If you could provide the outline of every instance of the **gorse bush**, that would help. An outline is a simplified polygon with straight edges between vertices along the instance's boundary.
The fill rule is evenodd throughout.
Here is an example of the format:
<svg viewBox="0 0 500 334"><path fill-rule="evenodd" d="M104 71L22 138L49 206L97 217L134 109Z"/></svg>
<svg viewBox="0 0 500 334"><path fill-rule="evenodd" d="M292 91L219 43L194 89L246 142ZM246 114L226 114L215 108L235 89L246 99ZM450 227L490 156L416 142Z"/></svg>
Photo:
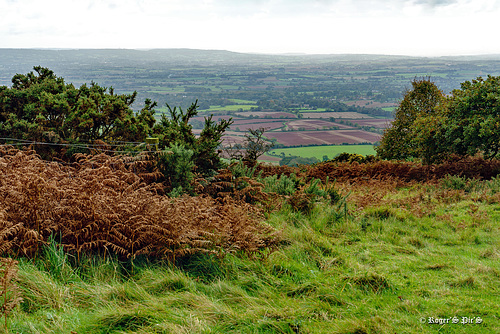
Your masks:
<svg viewBox="0 0 500 334"><path fill-rule="evenodd" d="M289 175L291 176L281 175L282 176L275 175L266 177L261 180L264 185L264 191L269 193L270 192L276 193L280 195L290 195L294 194L297 190L300 184L300 180L294 174Z"/></svg>
<svg viewBox="0 0 500 334"><path fill-rule="evenodd" d="M313 179L310 183L305 189L305 193L313 195L319 197L325 197L329 196L328 192L323 189L320 185L321 185L321 180L317 179Z"/></svg>
<svg viewBox="0 0 500 334"><path fill-rule="evenodd" d="M250 178L255 178L256 166L251 167L247 165L242 161L238 161L236 162L231 164L228 169L232 174L235 178L245 177Z"/></svg>
<svg viewBox="0 0 500 334"><path fill-rule="evenodd" d="M78 88L66 83L63 78L57 76L49 69L38 66L27 75L17 74L12 79L12 88L0 86L0 134L4 137L33 141L48 142L56 145L46 145L36 146L38 152L48 157L63 154L67 147L57 145L63 143L87 143L99 140L143 141L151 131L155 122L152 108L155 104L147 103L143 109L135 115L130 107L135 100L137 93L127 94L115 94L114 89L102 87L93 82L89 85L85 84Z"/></svg>
<svg viewBox="0 0 500 334"><path fill-rule="evenodd" d="M229 196L253 204L259 203L265 206L269 210L273 210L279 208L281 204L286 202L295 210L308 214L314 206L315 203L323 199L332 204L337 204L344 199L336 188L336 182L330 182L327 176L324 183L319 179L313 179L307 182L305 176L298 177L295 173L283 174L283 167L279 167L273 175L273 171L258 165L251 167L240 161L229 166L227 170L222 170L219 174L215 176L215 181L205 188L205 192L210 194L214 197ZM266 173L271 175L262 176Z"/></svg>
<svg viewBox="0 0 500 334"><path fill-rule="evenodd" d="M500 177L496 176L498 177L494 177L486 183L486 187L494 194L499 193L500 191Z"/></svg>
<svg viewBox="0 0 500 334"><path fill-rule="evenodd" d="M183 192L190 193L193 191L192 182L194 178L194 174L193 169L195 165L193 160L194 150L186 149L183 145L177 144L172 144L169 149L166 150L158 155L158 163L159 169L168 183L171 190L176 194L182 194Z"/></svg>
<svg viewBox="0 0 500 334"><path fill-rule="evenodd" d="M363 163L367 163L377 161L381 159L371 155L363 156L363 155L351 153L344 152L337 155L337 156L330 160L330 161L335 162L347 162L351 163L354 162Z"/></svg>
<svg viewBox="0 0 500 334"><path fill-rule="evenodd" d="M155 124L152 130L152 136L159 138L159 145L161 149L166 149L175 145L179 145L188 150L192 150L192 159L196 168L196 172L200 174L204 177L210 177L217 173L217 170L224 167L224 163L220 157L218 150L222 142L222 137L227 128L232 124L232 120L222 120L218 123L212 120L212 116L205 118L204 126L199 136L195 135L192 130L192 125L189 123L190 119L198 114L198 106L197 101L184 111L180 108L167 106L170 118L162 115L160 122Z"/></svg>
<svg viewBox="0 0 500 334"><path fill-rule="evenodd" d="M466 192L470 192L480 190L482 184L480 180L476 179L469 179L465 177L449 175L446 175L441 181L441 186L446 189L457 190L462 190Z"/></svg>

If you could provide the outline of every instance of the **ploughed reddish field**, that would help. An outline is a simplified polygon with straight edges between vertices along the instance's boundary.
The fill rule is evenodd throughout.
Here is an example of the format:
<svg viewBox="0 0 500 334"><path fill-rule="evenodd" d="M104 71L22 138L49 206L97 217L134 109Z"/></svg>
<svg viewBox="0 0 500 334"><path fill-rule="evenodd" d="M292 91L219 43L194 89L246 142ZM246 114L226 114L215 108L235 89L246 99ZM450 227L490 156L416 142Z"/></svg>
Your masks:
<svg viewBox="0 0 500 334"><path fill-rule="evenodd" d="M389 127L392 120L393 119L357 119L355 120L349 120L353 123L355 123L361 126L367 126L382 129L384 129Z"/></svg>
<svg viewBox="0 0 500 334"><path fill-rule="evenodd" d="M253 129L263 128L267 129L267 131L278 129L284 127L283 122L278 121L272 122L261 122L257 123L255 122L249 123L251 122L241 123L237 121L236 121L231 125L230 129L233 130L237 130L237 128L241 131L246 131L249 129L255 130Z"/></svg>
<svg viewBox="0 0 500 334"><path fill-rule="evenodd" d="M347 125L333 122L324 120L316 119L301 119L299 120L291 120L286 122L287 129L292 130L314 130L318 129L322 130L337 129L351 129L354 127Z"/></svg>
<svg viewBox="0 0 500 334"><path fill-rule="evenodd" d="M369 115L356 112L305 112L307 113L302 113L303 117L304 118L321 118L328 119L333 117L335 119L372 119L373 117Z"/></svg>
<svg viewBox="0 0 500 334"><path fill-rule="evenodd" d="M249 117L251 115L255 117L256 116L263 118L297 118L297 115L292 113L287 112L267 111L254 111L250 112L238 112L234 114L237 116Z"/></svg>
<svg viewBox="0 0 500 334"><path fill-rule="evenodd" d="M351 144L365 143L366 142L372 143L380 140L381 136L378 134L360 130L331 130L329 131L305 131L283 132L271 132L267 133L267 138L275 138L280 143L286 146L296 146L300 145L304 146L311 145L333 145L346 143Z"/></svg>

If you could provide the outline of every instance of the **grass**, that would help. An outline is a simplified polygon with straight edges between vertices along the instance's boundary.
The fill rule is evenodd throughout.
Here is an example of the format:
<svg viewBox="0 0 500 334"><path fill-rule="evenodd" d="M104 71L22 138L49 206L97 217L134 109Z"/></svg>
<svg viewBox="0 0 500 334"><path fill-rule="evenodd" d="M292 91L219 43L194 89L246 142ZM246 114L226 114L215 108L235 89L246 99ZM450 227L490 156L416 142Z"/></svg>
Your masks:
<svg viewBox="0 0 500 334"><path fill-rule="evenodd" d="M305 157L315 157L321 161L325 155L330 159L334 158L334 157L343 152L359 154L366 156L367 155L374 155L375 151L373 145L329 145L327 146L310 146L306 147L286 148L281 148L272 150L271 152L279 156L283 152L286 156L291 155Z"/></svg>
<svg viewBox="0 0 500 334"><path fill-rule="evenodd" d="M396 187L389 184L372 183L338 185L343 192L349 192L347 217L339 208L319 202L307 216L286 206L267 216L266 222L282 232L283 238L280 246L273 251L267 250L252 256L236 253L228 254L221 259L204 255L178 262L176 266L139 260L134 263L122 263L110 258L85 258L77 267L73 265L74 260L59 249L54 242L47 248L43 257L37 260L20 259L19 271L20 285L24 300L10 319L10 333L331 333L496 333L500 331L500 311L498 307L500 288L500 208L496 180L483 182L473 188L464 189L459 182L452 183L448 180L438 184L416 184ZM462 324L463 317L474 318L473 323ZM457 317L459 324L452 324L453 317ZM483 323L475 323L478 316Z"/></svg>
<svg viewBox="0 0 500 334"><path fill-rule="evenodd" d="M210 108L204 111L210 112L211 111L237 111L240 109L242 109L244 111L248 111L252 108L254 108L257 106L254 104L234 104L236 105L216 106L210 106Z"/></svg>
<svg viewBox="0 0 500 334"><path fill-rule="evenodd" d="M230 99L228 100L236 104L243 105L256 105L257 103L257 101L250 100L236 99Z"/></svg>

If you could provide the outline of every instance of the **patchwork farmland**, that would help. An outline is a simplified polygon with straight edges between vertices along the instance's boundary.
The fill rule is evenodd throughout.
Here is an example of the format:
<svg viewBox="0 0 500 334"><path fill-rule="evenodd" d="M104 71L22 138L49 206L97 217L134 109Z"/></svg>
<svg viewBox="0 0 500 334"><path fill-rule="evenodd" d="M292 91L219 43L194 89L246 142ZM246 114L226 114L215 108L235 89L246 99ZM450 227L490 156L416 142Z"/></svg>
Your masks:
<svg viewBox="0 0 500 334"><path fill-rule="evenodd" d="M351 129L354 127L347 125L333 122L329 121L314 119L302 119L298 120L288 121L286 124L288 130L310 130L343 129Z"/></svg>
<svg viewBox="0 0 500 334"><path fill-rule="evenodd" d="M226 112L226 115L214 115L213 119L217 121L221 119L228 119L232 117L233 123L223 139L223 145L241 144L245 139L245 134L250 129L266 128L265 138L273 141L276 147L295 147L333 145L343 145L346 150L352 150L352 146L344 146L348 145L373 144L380 140L383 129L390 125L391 119L385 118L376 118L370 115L354 112L327 112L301 111L296 113L286 112L263 111L231 112L231 110L238 110L237 105L231 105L224 108L216 108L222 113ZM202 120L203 115L195 119Z"/></svg>
<svg viewBox="0 0 500 334"><path fill-rule="evenodd" d="M327 119L332 117L336 119L338 118L341 119L369 119L373 118L372 116L356 112L304 112L302 114L304 118L323 118Z"/></svg>
<svg viewBox="0 0 500 334"><path fill-rule="evenodd" d="M285 147L298 146L324 145L373 143L380 139L380 135L378 134L360 130L332 130L330 131L311 131L277 132L272 132L268 133L268 137L276 138L278 143L282 143Z"/></svg>
<svg viewBox="0 0 500 334"><path fill-rule="evenodd" d="M391 120L389 119L354 119L356 120L351 120L351 122L363 127L365 126L377 128L379 129L383 129L387 128L390 124Z"/></svg>

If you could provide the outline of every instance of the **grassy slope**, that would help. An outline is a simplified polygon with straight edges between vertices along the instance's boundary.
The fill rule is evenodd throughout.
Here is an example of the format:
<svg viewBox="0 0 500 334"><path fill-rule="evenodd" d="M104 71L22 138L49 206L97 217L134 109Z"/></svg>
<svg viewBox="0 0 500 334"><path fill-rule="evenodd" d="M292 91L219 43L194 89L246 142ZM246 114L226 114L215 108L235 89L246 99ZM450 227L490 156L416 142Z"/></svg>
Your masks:
<svg viewBox="0 0 500 334"><path fill-rule="evenodd" d="M92 263L84 260L77 270L72 269L62 253L52 247L44 262L21 262L19 275L25 301L9 321L11 333L201 333L435 333L495 333L500 331L500 264L500 233L499 181L482 182L482 188L470 192L448 189L444 186L415 185L400 189L391 184L341 185L340 189L351 192L348 200L350 215L344 220L344 208L339 209L326 204L318 204L310 215L293 212L286 207L268 217L268 223L283 231L283 243L278 249L251 257L240 254L229 254L221 262L208 257L187 263L182 268L156 264L140 264L128 270L114 261L107 259ZM449 318L482 317L482 324L435 324L421 323L421 317Z"/></svg>

